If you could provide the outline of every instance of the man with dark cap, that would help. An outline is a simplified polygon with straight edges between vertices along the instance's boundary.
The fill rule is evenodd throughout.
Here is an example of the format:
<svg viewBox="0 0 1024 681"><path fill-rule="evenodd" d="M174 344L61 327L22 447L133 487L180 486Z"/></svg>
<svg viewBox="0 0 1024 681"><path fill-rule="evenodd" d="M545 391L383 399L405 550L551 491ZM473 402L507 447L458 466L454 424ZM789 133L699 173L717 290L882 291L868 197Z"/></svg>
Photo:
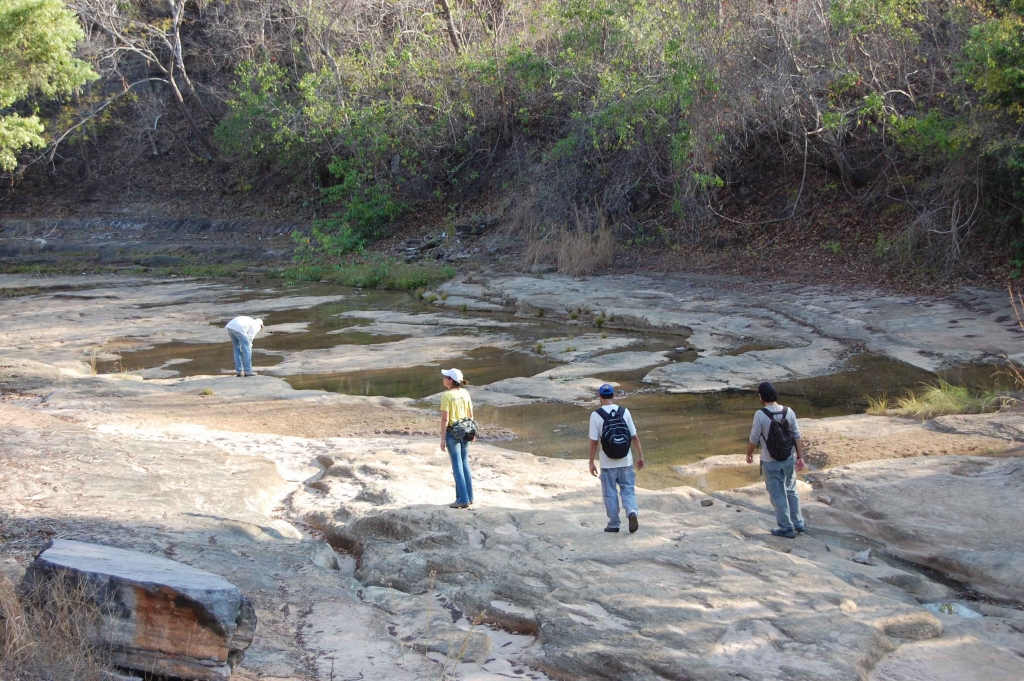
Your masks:
<svg viewBox="0 0 1024 681"><path fill-rule="evenodd" d="M619 495L627 517L630 534L638 530L638 508L635 491L635 475L633 467L633 447L637 453L636 470L642 469L645 463L640 441L630 413L623 407L613 404L614 388L605 382L598 390L601 407L591 414L589 429L590 448L589 459L589 471L596 477L600 477L604 501L609 522L604 531L614 533L620 532ZM595 456L600 450L600 474L595 463Z"/></svg>
<svg viewBox="0 0 1024 681"><path fill-rule="evenodd" d="M795 472L804 468L802 439L796 415L791 409L778 404L778 392L770 382L763 382L758 387L758 395L764 407L755 413L746 451L747 464L753 463L753 453L757 443L761 444L760 464L770 498L775 510L778 528L771 530L772 535L789 538L794 538L806 529L797 493ZM794 448L796 453L795 460L793 454Z"/></svg>

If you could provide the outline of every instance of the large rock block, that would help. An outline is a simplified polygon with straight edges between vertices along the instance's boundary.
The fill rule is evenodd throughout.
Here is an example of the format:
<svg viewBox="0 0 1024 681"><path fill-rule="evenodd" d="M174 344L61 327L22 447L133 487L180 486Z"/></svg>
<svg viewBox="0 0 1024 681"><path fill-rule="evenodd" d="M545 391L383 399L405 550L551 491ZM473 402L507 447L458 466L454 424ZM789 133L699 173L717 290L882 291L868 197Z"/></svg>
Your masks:
<svg viewBox="0 0 1024 681"><path fill-rule="evenodd" d="M45 595L47 585L57 579L81 587L99 608L100 620L92 633L95 642L109 650L115 665L169 676L202 681L227 680L253 640L256 626L256 615L251 602L232 584L221 577L171 560L136 552L69 540L56 540L40 554L26 572L23 587Z"/></svg>

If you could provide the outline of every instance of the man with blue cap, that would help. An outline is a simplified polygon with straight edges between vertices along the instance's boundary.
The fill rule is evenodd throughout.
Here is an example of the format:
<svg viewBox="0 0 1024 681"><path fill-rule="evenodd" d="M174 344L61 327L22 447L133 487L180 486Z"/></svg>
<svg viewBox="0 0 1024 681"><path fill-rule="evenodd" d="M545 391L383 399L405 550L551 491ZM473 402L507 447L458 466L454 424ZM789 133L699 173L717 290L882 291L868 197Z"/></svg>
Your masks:
<svg viewBox="0 0 1024 681"><path fill-rule="evenodd" d="M589 469L593 476L600 477L606 511L609 519L605 532L618 533L620 528L619 495L627 515L630 534L638 530L638 508L635 491L635 473L633 467L632 446L637 450L636 470L643 469L645 462L636 428L628 410L613 403L614 389L610 384L605 383L598 389L601 405L591 416L589 432L590 444ZM595 463L595 455L600 452L600 474Z"/></svg>

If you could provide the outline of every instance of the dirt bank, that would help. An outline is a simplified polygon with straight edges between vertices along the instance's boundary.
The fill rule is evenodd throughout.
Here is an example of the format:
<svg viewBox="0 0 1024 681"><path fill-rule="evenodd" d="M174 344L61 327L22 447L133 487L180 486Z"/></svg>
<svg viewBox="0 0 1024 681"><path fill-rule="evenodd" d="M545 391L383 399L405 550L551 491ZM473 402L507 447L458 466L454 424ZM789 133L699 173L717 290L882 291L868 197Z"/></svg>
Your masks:
<svg viewBox="0 0 1024 681"><path fill-rule="evenodd" d="M996 421L989 415L967 418L967 422L977 424L973 434L937 431L933 425L919 420L868 415L802 420L801 426L805 441L807 461L815 468L833 468L863 461L928 456L965 455L976 456L1021 455L1024 437L1006 437L1006 431L999 426L1004 421L1024 423L1024 415L1007 411Z"/></svg>

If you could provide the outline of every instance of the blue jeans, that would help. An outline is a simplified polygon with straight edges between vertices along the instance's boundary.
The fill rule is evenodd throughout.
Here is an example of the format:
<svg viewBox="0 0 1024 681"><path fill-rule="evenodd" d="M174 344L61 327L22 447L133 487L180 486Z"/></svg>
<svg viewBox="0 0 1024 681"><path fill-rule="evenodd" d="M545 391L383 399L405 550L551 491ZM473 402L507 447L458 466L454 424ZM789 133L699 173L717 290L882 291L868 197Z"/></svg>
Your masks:
<svg viewBox="0 0 1024 681"><path fill-rule="evenodd" d="M608 528L620 528L619 509L619 495L621 494L622 505L627 515L638 512L635 490L635 473L632 466L626 466L615 468L601 469L600 477L605 507L609 519Z"/></svg>
<svg viewBox="0 0 1024 681"><path fill-rule="evenodd" d="M470 468L468 458L468 451L469 443L457 440L449 431L446 436L446 444L452 466L456 489L456 504L467 504L474 501Z"/></svg>
<svg viewBox="0 0 1024 681"><path fill-rule="evenodd" d="M234 351L234 357L236 373L241 373L252 374L251 358L252 352L252 340L247 337L244 333L240 333L231 329L227 329L232 342Z"/></svg>
<svg viewBox="0 0 1024 681"><path fill-rule="evenodd" d="M796 489L795 464L795 457L791 455L786 461L762 461L761 464L767 490L776 514L777 523L780 529L785 532L791 532L795 530L803 531L805 527L805 522L800 509L800 504Z"/></svg>

